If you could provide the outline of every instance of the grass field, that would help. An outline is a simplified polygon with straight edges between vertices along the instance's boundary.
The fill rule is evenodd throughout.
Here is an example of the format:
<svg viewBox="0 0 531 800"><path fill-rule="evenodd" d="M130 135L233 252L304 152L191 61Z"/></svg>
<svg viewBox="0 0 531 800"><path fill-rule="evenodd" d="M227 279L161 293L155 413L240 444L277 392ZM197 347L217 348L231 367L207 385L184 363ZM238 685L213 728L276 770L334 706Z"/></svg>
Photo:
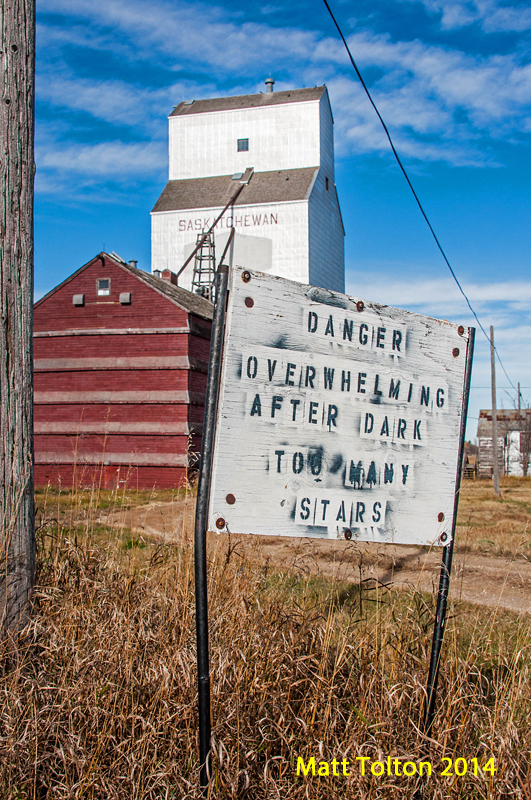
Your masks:
<svg viewBox="0 0 531 800"><path fill-rule="evenodd" d="M491 481L464 481L461 488L456 537L456 549L463 552L475 552L483 554L517 556L531 559L531 478L501 478L501 498L495 496ZM77 491L73 496L71 492L48 488L36 491L36 505L40 522L47 522L51 516L63 524L88 526L88 518L94 511L113 509L128 509L154 502L167 503L181 499L186 490L126 491L93 490Z"/></svg>
<svg viewBox="0 0 531 800"><path fill-rule="evenodd" d="M280 571L259 561L249 547L244 557L221 536L209 552L213 734L213 798L344 800L411 797L418 778L402 774L405 762L429 761L433 773L422 784L422 798L531 798L531 621L498 608L482 609L461 603L451 608L445 637L436 718L431 741L418 734L434 618L434 599L429 595L336 583L293 570ZM16 657L6 648L0 663L0 797L10 800L61 798L150 798L196 798L198 781L193 564L189 531L177 546L107 529L95 522L97 509L148 502L153 495L48 492L36 495L39 512L39 557L35 615ZM478 482L463 485L457 546L492 553L518 552L524 557L531 496L529 481L505 480L501 502L493 497L490 485ZM334 762L348 761L349 775L334 775ZM374 763L382 762L384 775L370 772ZM300 756L309 775L296 774ZM319 774L311 775L312 756Z"/></svg>
<svg viewBox="0 0 531 800"><path fill-rule="evenodd" d="M527 558L531 558L531 479L506 477L500 480L501 498L494 494L491 481L464 481L461 489L456 537L456 546L463 551L480 552L495 555L517 555Z"/></svg>

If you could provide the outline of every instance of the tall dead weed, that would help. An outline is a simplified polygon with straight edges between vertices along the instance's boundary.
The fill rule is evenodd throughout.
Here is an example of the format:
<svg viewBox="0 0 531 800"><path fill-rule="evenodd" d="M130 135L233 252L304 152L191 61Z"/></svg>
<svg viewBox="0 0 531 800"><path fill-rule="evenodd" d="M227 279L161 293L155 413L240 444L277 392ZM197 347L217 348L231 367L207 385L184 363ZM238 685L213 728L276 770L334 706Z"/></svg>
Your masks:
<svg viewBox="0 0 531 800"><path fill-rule="evenodd" d="M443 654L436 718L431 742L418 734L434 615L433 598L370 587L342 586L295 571L277 572L219 541L210 551L209 579L211 634L213 757L212 798L304 798L311 800L412 797L416 779L401 775L361 776L361 755L385 762L387 756L404 761L431 760L434 774L424 782L423 798L530 798L531 731L529 621L494 608L491 612L464 606L452 607ZM89 534L47 526L42 529L34 620L23 636L17 660L4 651L0 677L0 796L9 800L144 798L151 800L198 797L197 733L193 556L189 542L178 548L149 542L140 553L95 539ZM441 777L442 757L496 761L496 774ZM296 775L298 757L331 763L333 759L349 761L350 776Z"/></svg>

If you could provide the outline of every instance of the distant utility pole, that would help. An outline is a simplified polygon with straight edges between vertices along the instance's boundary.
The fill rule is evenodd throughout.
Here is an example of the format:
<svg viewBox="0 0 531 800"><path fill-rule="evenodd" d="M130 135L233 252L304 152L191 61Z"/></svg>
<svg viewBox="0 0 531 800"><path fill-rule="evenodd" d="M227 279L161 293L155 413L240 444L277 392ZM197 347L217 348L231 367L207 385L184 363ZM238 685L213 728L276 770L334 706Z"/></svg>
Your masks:
<svg viewBox="0 0 531 800"><path fill-rule="evenodd" d="M518 381L518 410L521 411L521 395L520 388L520 384Z"/></svg>
<svg viewBox="0 0 531 800"><path fill-rule="evenodd" d="M496 395L495 360L494 334L493 326L490 326L491 358L491 381L492 403L492 430L493 452L493 479L494 491L497 496L500 496L499 477L498 446L497 416Z"/></svg>
<svg viewBox="0 0 531 800"><path fill-rule="evenodd" d="M33 245L34 119L35 0L3 0L0 11L3 82L0 100L0 420L0 640L17 631L28 619L29 602L34 583L35 559L33 476L33 379L32 375Z"/></svg>

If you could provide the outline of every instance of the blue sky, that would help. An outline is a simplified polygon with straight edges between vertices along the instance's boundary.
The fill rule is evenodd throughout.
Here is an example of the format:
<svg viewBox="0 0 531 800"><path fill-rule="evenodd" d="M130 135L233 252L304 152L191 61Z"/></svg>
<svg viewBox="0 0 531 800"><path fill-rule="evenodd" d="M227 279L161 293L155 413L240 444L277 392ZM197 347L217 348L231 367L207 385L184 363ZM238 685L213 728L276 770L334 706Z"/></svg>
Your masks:
<svg viewBox="0 0 531 800"><path fill-rule="evenodd" d="M150 211L167 180L167 116L180 100L263 91L265 77L275 77L275 90L327 84L335 119L336 179L346 232L347 290L350 294L466 324L474 322L441 257L390 152L380 125L358 82L322 1L254 5L237 0L223 3L141 0L67 0L39 0L37 37L36 226L35 287L38 298L104 248L150 268ZM493 0L334 0L333 9L444 248L484 326L494 325L499 352L512 383L521 382L524 404L531 404L531 8L527 3ZM474 437L479 407L490 407L488 344L478 330L468 435ZM498 406L512 407L517 397L498 364Z"/></svg>

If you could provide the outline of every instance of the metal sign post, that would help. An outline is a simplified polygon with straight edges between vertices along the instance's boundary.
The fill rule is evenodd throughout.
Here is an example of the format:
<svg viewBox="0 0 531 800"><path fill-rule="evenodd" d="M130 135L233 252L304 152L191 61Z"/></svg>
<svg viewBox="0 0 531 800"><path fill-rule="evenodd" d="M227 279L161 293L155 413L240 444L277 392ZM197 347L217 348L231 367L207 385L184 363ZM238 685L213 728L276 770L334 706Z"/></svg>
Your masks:
<svg viewBox="0 0 531 800"><path fill-rule="evenodd" d="M215 278L215 303L211 337L211 346L206 391L204 421L199 472L195 524L195 577L198 695L200 771L200 784L203 794L207 795L210 776L210 752L211 742L209 655L206 538L208 509L217 405L221 367L228 278L228 268L222 264L219 268Z"/></svg>
<svg viewBox="0 0 531 800"><path fill-rule="evenodd" d="M206 531L293 536L442 547L443 557L424 718L424 731L431 732L451 570L475 330L462 326L237 267L232 270L226 320L227 273L218 276L198 491L195 537L201 789L207 794L210 774L210 692L208 650ZM223 425L215 426L219 390L219 412Z"/></svg>
<svg viewBox="0 0 531 800"><path fill-rule="evenodd" d="M452 537L450 543L443 548L443 553L437 600L436 611L424 710L424 715L421 725L421 730L427 737L431 737L432 729L435 713L435 705L440 663L440 659L446 622L447 606L453 554L456 523L463 466L465 435L469 397L475 335L475 329L471 328L468 342L462 403L462 410L454 508L454 516L452 526ZM411 800L422 800L423 790L423 781L419 778L419 783L413 795Z"/></svg>
<svg viewBox="0 0 531 800"><path fill-rule="evenodd" d="M462 473L466 425L475 335L475 331L472 327L469 336L466 358L465 377L463 391L461 425L456 480L454 511L450 543L443 548L443 555L437 601L436 613L427 687L427 691L423 729L426 735L430 737L435 711L435 700L438 681L440 658L445 626L449 585L452 563L455 532Z"/></svg>

